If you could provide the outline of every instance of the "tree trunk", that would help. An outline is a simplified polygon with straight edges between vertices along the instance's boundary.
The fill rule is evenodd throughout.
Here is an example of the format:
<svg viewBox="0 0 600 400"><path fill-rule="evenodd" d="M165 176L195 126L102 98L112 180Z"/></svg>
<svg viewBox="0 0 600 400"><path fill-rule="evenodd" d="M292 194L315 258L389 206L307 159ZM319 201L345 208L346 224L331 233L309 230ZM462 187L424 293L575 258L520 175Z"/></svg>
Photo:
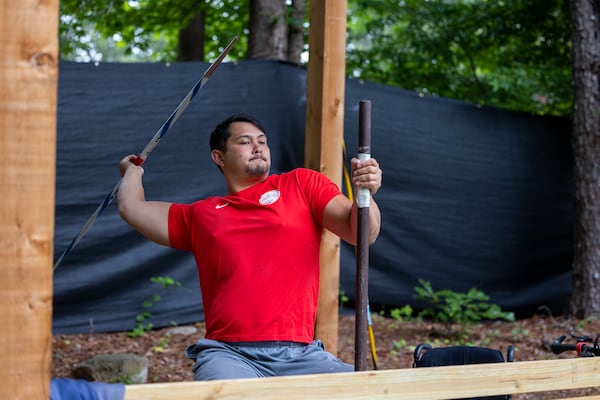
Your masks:
<svg viewBox="0 0 600 400"><path fill-rule="evenodd" d="M592 316L600 317L600 34L599 30L600 10L599 0L571 0L571 28L573 79L573 138L572 143L575 162L574 172L575 200L574 253L572 291L570 306L573 316L583 318Z"/></svg>
<svg viewBox="0 0 600 400"><path fill-rule="evenodd" d="M201 11L192 18L186 28L179 31L178 42L178 50L177 61L204 61L204 49L205 15L203 11Z"/></svg>
<svg viewBox="0 0 600 400"><path fill-rule="evenodd" d="M286 60L288 48L288 31L285 0L250 0L250 19L249 24L250 32L248 42L248 51L247 58L252 59L265 59Z"/></svg>
<svg viewBox="0 0 600 400"><path fill-rule="evenodd" d="M292 3L291 15L288 28L288 42L287 61L294 64L300 64L302 51L304 46L304 22L306 14L306 0L293 0Z"/></svg>

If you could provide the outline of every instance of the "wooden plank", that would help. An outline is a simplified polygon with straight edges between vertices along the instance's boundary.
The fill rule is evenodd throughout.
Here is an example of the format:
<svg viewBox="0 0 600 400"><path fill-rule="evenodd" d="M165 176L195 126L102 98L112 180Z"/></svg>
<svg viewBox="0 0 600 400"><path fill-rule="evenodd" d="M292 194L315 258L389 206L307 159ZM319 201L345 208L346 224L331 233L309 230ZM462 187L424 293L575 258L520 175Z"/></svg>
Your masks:
<svg viewBox="0 0 600 400"><path fill-rule="evenodd" d="M345 47L347 2L343 0L330 1L318 0L310 3L309 59L307 73L307 93L305 147L305 166L322 172L341 187L342 175L342 151L345 85ZM323 341L327 350L335 354L337 351L339 300L340 239L329 232L324 232L321 244L321 275L318 314L316 328L316 336Z"/></svg>
<svg viewBox="0 0 600 400"><path fill-rule="evenodd" d="M51 353L52 283L52 258L54 223L54 199L56 130L56 109L58 58L58 0L36 1L20 1L0 0L0 52L2 56L0 63L0 185L2 191L0 198L0 264L3 276L0 280L0 325L2 329L2 350L0 354L0 399L49 399Z"/></svg>
<svg viewBox="0 0 600 400"><path fill-rule="evenodd" d="M163 383L126 386L125 400L170 400L237 399L258 398L265 400L284 399L288 400L385 399L436 400L493 395L528 393L598 387L600 383L600 358L595 357L492 364L370 371L330 374L204 382Z"/></svg>
<svg viewBox="0 0 600 400"><path fill-rule="evenodd" d="M553 399L556 400L600 400L600 396L592 395L590 396L580 397L576 397L562 398L564 397Z"/></svg>

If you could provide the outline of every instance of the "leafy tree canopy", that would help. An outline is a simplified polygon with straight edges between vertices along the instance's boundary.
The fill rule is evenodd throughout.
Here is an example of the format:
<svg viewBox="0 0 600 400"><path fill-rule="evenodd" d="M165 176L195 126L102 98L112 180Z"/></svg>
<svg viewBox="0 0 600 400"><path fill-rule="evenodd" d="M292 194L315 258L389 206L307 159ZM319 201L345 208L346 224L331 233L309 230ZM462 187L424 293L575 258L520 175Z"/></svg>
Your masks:
<svg viewBox="0 0 600 400"><path fill-rule="evenodd" d="M347 72L353 77L435 95L459 99L476 103L542 114L569 115L571 108L571 79L569 13L567 0L348 0ZM229 55L230 59L244 59L247 47L249 0L209 0L203 1L181 0L61 0L61 59L94 60L94 52L102 53L105 61L175 61L177 52L178 33L199 11L205 14L205 59L214 59L234 35L241 35L240 40Z"/></svg>
<svg viewBox="0 0 600 400"><path fill-rule="evenodd" d="M568 0L353 0L350 14L347 59L348 72L355 77L431 94L470 101L476 103L543 114L567 115L571 111L571 77Z"/></svg>
<svg viewBox="0 0 600 400"><path fill-rule="evenodd" d="M243 59L246 46L248 19L248 0L209 0L203 1L181 0L60 0L60 36L61 58L75 60L81 59L90 60L90 55L99 52L109 57L104 61L172 61L176 60L178 34L179 30L184 28L195 15L201 12L205 13L205 50L207 59L216 58L223 49L235 35L241 35L240 40L229 55L234 59Z"/></svg>

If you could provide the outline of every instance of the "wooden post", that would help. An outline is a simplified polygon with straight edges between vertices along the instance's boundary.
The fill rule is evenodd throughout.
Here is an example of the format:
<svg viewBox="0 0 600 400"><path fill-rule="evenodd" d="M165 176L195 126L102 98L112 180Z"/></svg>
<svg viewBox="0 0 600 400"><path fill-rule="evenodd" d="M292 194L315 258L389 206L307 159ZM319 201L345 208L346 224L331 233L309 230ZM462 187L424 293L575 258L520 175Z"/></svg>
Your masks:
<svg viewBox="0 0 600 400"><path fill-rule="evenodd" d="M0 354L0 399L49 399L51 353L52 287L52 261L54 222L57 75L58 77L58 32L59 0L35 1L0 0L0 51L2 58L0 65L0 185L2 192L0 199L0 264L2 271L0 282L0 325L2 329L2 350Z"/></svg>
<svg viewBox="0 0 600 400"><path fill-rule="evenodd" d="M310 1L309 63L307 73L306 137L305 144L305 167L323 172L341 187L343 157L342 152L344 112L345 64L346 13L347 5L346 0L327 1L323 0ZM327 231L323 235L321 246L321 273L319 303L316 330L316 336L324 342L327 350L335 354L337 350L339 299L339 278L340 242L338 237Z"/></svg>

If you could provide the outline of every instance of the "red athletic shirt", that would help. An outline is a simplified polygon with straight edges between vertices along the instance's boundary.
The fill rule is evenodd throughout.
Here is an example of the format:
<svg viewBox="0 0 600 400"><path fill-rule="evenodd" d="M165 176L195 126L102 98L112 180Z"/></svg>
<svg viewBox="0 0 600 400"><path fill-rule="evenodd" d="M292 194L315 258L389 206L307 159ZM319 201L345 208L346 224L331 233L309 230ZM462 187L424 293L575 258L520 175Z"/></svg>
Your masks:
<svg viewBox="0 0 600 400"><path fill-rule="evenodd" d="M269 176L265 181L232 195L208 198L191 204L172 204L169 211L169 239L172 247L193 252L197 264L205 314L206 338L228 342L269 341L292 341L308 343L313 340L319 285L319 258L324 208L341 190L325 176L312 170L300 168L287 173Z"/></svg>

